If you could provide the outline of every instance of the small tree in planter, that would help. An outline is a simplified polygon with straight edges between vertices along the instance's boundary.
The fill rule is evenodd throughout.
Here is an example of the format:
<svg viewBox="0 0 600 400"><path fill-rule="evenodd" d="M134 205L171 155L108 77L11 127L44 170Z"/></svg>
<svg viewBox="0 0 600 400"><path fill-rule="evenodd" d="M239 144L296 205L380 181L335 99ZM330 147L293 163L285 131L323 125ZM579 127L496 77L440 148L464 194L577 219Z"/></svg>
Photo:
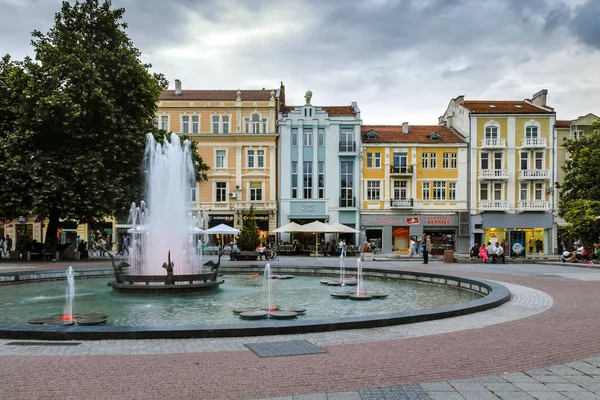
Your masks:
<svg viewBox="0 0 600 400"><path fill-rule="evenodd" d="M260 238L258 233L258 229L254 217L254 211L252 206L250 212L244 220L242 228L238 236L237 243L241 251L253 251L257 248L260 243Z"/></svg>

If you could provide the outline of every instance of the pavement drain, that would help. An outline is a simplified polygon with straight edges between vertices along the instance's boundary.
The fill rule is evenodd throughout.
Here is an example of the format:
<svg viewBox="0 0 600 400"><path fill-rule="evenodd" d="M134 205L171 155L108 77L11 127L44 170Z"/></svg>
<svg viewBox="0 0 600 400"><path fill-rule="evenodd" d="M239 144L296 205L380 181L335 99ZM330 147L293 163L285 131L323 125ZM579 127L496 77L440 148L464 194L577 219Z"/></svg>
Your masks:
<svg viewBox="0 0 600 400"><path fill-rule="evenodd" d="M294 341L273 342L249 343L243 344L258 356L262 358L267 357L289 356L296 355L303 355L325 353L327 352L325 350L305 340L292 340Z"/></svg>
<svg viewBox="0 0 600 400"><path fill-rule="evenodd" d="M5 345L12 346L76 346L82 344L79 342L9 342Z"/></svg>

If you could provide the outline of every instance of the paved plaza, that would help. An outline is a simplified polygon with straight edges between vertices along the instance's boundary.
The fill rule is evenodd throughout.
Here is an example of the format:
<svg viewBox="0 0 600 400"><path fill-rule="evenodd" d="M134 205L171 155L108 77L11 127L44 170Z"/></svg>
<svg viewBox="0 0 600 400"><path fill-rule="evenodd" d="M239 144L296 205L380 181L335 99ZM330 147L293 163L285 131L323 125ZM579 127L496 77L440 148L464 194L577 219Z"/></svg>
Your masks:
<svg viewBox="0 0 600 400"><path fill-rule="evenodd" d="M364 264L369 267L432 272L477 277L501 283L511 290L511 300L500 307L471 315L413 324L369 329L260 337L162 340L119 340L67 342L43 342L0 339L0 377L2 381L2 398L13 399L364 399L600 399L600 270L559 264L444 264L436 261L425 266L416 259L404 261L377 261ZM325 353L260 358L245 345L304 340L322 349ZM66 263L0 261L0 272L67 268L109 268L108 260L96 259L91 261ZM283 257L272 266L312 266L337 265L336 258ZM225 261L223 267L244 265ZM255 261L248 264L261 265L266 263Z"/></svg>

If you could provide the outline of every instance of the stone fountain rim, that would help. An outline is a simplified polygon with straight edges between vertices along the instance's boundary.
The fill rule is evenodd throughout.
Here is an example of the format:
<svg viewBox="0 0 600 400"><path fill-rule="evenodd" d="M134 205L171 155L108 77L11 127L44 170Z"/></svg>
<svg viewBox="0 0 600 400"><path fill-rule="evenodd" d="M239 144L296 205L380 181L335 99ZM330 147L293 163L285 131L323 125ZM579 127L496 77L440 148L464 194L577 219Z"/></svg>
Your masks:
<svg viewBox="0 0 600 400"><path fill-rule="evenodd" d="M488 292L482 298L458 304L415 311L354 317L334 318L326 320L277 320L257 321L252 327L247 324L144 326L43 326L24 324L8 324L0 325L0 339L65 340L140 339L170 339L230 337L293 334L364 328L371 328L420 322L469 314L496 307L510 300L510 292L508 288L495 282L463 276L440 274L403 270L389 270L370 267L362 269L364 276L416 281L443 284L466 290ZM339 268L335 267L271 267L275 269L282 269L289 273L316 275L335 275ZM97 270L84 269L76 272L77 278L110 276L113 272L107 269ZM47 277L39 279L28 279L32 282L53 279L64 279L64 270L58 271L34 271ZM20 275L32 277L32 270L0 274L1 281L7 284L6 276L14 276L12 283L25 282L18 279ZM255 272L253 267L223 268L223 271L234 272ZM264 270L264 267L256 266L255 270Z"/></svg>

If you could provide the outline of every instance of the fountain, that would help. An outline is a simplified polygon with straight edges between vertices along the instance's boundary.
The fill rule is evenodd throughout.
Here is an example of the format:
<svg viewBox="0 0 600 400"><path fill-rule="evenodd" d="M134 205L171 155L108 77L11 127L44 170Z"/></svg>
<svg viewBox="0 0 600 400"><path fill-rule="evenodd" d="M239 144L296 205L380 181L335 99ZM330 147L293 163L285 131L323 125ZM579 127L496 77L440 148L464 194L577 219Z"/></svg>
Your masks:
<svg viewBox="0 0 600 400"><path fill-rule="evenodd" d="M65 298L65 305L62 320L65 321L73 321L73 301L75 293L74 288L74 275L72 266L69 266L66 273L67 279L67 288Z"/></svg>
<svg viewBox="0 0 600 400"><path fill-rule="evenodd" d="M385 292L373 291L369 291L365 290L364 286L362 266L362 262L360 258L357 261L357 277L355 281L356 289L354 292L344 291L346 292L335 292L330 294L331 297L343 299L360 300L380 299L385 298L389 295Z"/></svg>
<svg viewBox="0 0 600 400"><path fill-rule="evenodd" d="M181 142L177 135L171 133L170 140L165 139L163 144L157 143L150 132L146 138L144 173L146 180L146 201L141 201L140 205L131 204L129 218L132 227L129 231L132 235L131 249L128 261L132 273L125 273L123 269L124 265L116 266L113 259L115 271L115 281L109 283L114 292L130 294L174 295L199 293L216 289L224 281L217 281L217 277L221 254L218 262L212 264L210 269L204 270L202 264L197 262L193 245L192 235L200 230L196 226L197 217L186 211L190 200L189 188L195 185L195 176L189 140ZM158 260L167 260L162 263Z"/></svg>
<svg viewBox="0 0 600 400"><path fill-rule="evenodd" d="M357 284L357 281L354 279L346 279L345 270L345 258L342 253L339 257L340 261L339 266L340 264L340 271L339 280L322 280L321 283L330 286L353 286Z"/></svg>

